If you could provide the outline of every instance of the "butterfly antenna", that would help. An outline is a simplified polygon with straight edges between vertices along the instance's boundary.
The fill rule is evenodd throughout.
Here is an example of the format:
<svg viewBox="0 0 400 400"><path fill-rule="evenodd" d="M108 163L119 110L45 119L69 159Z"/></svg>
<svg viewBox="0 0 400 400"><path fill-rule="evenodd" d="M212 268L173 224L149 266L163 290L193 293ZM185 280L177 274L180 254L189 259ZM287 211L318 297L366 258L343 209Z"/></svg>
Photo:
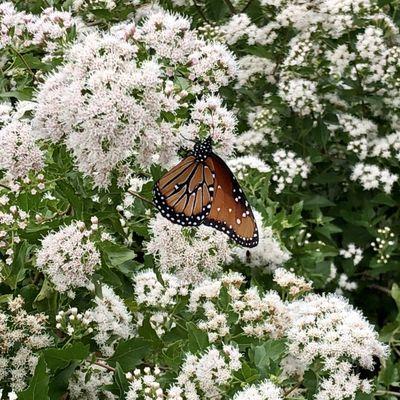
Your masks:
<svg viewBox="0 0 400 400"><path fill-rule="evenodd" d="M196 141L192 139L187 138L181 133L180 132L181 137L188 141L195 143L196 143Z"/></svg>

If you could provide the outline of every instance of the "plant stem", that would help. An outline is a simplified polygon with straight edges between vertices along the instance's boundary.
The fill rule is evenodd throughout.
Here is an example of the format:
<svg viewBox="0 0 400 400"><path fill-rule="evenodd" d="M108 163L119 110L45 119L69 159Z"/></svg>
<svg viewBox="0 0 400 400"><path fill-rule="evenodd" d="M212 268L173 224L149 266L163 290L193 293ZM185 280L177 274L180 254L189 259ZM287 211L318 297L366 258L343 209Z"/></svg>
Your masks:
<svg viewBox="0 0 400 400"><path fill-rule="evenodd" d="M249 0L241 11L241 13L244 13L251 4L253 0Z"/></svg>
<svg viewBox="0 0 400 400"><path fill-rule="evenodd" d="M103 363L99 361L95 361L97 362L92 363L103 368L107 369L108 371L115 372L115 368L112 367L107 364Z"/></svg>
<svg viewBox="0 0 400 400"><path fill-rule="evenodd" d="M13 47L11 47L12 50L22 62L25 66L26 68L32 76L34 78L35 78L35 74L29 66L22 54L16 49Z"/></svg>
<svg viewBox="0 0 400 400"><path fill-rule="evenodd" d="M232 0L224 0L226 4L231 12L231 13L235 14L237 13L236 10L233 5L231 1Z"/></svg>
<svg viewBox="0 0 400 400"><path fill-rule="evenodd" d="M198 12L202 18L206 23L209 23L209 21L200 5L198 4L196 0L194 0L194 4Z"/></svg>
<svg viewBox="0 0 400 400"><path fill-rule="evenodd" d="M373 284L368 286L369 288L378 290L387 294L390 296L391 296L391 291L389 289L382 286L375 284Z"/></svg>
<svg viewBox="0 0 400 400"><path fill-rule="evenodd" d="M284 392L284 397L286 397L291 393L297 389L301 386L302 382L298 382L297 384L290 389Z"/></svg>
<svg viewBox="0 0 400 400"><path fill-rule="evenodd" d="M374 394L377 396L381 396L390 395L398 397L400 397L400 392L396 392L392 391L380 390L382 391L378 391Z"/></svg>
<svg viewBox="0 0 400 400"><path fill-rule="evenodd" d="M132 191L128 191L128 193L129 193L145 202L152 205L153 207L154 205L154 203L150 200L144 197L137 193Z"/></svg>

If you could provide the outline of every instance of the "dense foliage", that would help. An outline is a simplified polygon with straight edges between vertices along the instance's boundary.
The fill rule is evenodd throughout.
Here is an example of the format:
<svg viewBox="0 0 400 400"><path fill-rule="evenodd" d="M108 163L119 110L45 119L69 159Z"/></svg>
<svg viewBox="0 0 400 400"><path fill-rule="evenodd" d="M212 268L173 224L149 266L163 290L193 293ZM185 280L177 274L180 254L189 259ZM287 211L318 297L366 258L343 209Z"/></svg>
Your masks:
<svg viewBox="0 0 400 400"><path fill-rule="evenodd" d="M305 399L330 400L380 398L391 400L400 397L400 168L400 8L398 0L173 0L154 3L137 0L58 0L24 1L0 2L0 338L0 399L155 399L184 400L207 399L262 400ZM154 182L199 140L209 136L240 182L255 212L261 243L251 250L233 244L226 235L208 227L183 228L164 219L151 204Z"/></svg>

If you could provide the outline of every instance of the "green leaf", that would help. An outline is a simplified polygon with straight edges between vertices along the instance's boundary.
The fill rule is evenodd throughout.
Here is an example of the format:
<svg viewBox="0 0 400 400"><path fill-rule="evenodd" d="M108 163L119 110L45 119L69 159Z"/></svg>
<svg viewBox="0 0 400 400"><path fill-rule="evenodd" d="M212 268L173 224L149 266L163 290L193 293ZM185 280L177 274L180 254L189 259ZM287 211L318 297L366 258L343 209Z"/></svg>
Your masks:
<svg viewBox="0 0 400 400"><path fill-rule="evenodd" d="M268 341L259 346L255 346L252 348L253 356L253 361L259 372L266 377L271 361L277 361L285 353L286 347L284 340L268 340Z"/></svg>
<svg viewBox="0 0 400 400"><path fill-rule="evenodd" d="M79 363L77 362L72 362L68 367L55 374L55 376L50 379L49 388L49 392L50 400L60 400L67 390L68 389L69 381Z"/></svg>
<svg viewBox="0 0 400 400"><path fill-rule="evenodd" d="M318 382L318 378L316 374L311 370L309 370L305 372L303 380L303 384L307 389L307 398L311 400L314 396L317 390Z"/></svg>
<svg viewBox="0 0 400 400"><path fill-rule="evenodd" d="M396 303L398 309L400 312L400 289L398 285L399 284L394 283L392 286L391 291L391 295L394 300Z"/></svg>
<svg viewBox="0 0 400 400"><path fill-rule="evenodd" d="M109 264L114 267L122 264L128 261L133 260L136 256L135 252L125 246L107 241L102 243L100 249L102 250L103 254L107 259Z"/></svg>
<svg viewBox="0 0 400 400"><path fill-rule="evenodd" d="M108 359L108 363L112 366L116 366L117 361L119 363L123 371L126 372L133 369L140 363L142 359L150 353L151 347L151 341L139 338L132 338L119 343L112 357Z"/></svg>
<svg viewBox="0 0 400 400"><path fill-rule="evenodd" d="M189 351L194 354L200 352L204 351L209 345L208 334L201 330L192 322L187 322L186 324L188 335L188 339Z"/></svg>
<svg viewBox="0 0 400 400"><path fill-rule="evenodd" d="M49 387L49 377L46 372L46 363L43 357L40 357L33 376L27 389L23 391L18 394L18 400L44 400L49 399L48 395Z"/></svg>
<svg viewBox="0 0 400 400"><path fill-rule="evenodd" d="M26 263L29 256L30 250L32 246L25 241L18 245L16 250L14 256L13 262L5 280L5 281L12 289L16 288L18 283L24 279L26 270Z"/></svg>
<svg viewBox="0 0 400 400"><path fill-rule="evenodd" d="M65 348L61 349L56 348L52 348L44 350L43 354L46 361L47 365L51 370L55 370L59 369L64 368L72 361L81 361L87 358L90 353L89 349L89 345L85 345L80 342L77 342Z"/></svg>
<svg viewBox="0 0 400 400"><path fill-rule="evenodd" d="M309 195L311 196L306 196L304 199L304 209L310 209L315 207L319 207L319 208L335 206L335 204L325 197L320 195Z"/></svg>
<svg viewBox="0 0 400 400"><path fill-rule="evenodd" d="M7 303L11 300L12 300L13 296L13 294L11 293L9 294L5 294L0 296L0 304Z"/></svg>
<svg viewBox="0 0 400 400"><path fill-rule="evenodd" d="M125 398L125 392L127 392L129 387L129 383L127 379L126 378L125 374L119 363L117 362L116 364L114 376L114 381L118 391L119 397L120 400L124 400Z"/></svg>

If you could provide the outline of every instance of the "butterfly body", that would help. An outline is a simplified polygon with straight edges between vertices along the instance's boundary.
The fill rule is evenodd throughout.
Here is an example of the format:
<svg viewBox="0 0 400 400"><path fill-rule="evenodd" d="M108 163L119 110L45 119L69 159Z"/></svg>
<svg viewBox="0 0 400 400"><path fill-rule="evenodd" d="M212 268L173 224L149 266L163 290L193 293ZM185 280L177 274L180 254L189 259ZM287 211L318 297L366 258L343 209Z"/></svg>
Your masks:
<svg viewBox="0 0 400 400"><path fill-rule="evenodd" d="M191 153L156 182L154 189L154 203L164 216L172 222L185 226L197 226L201 224L207 225L225 233L233 240L245 247L255 247L258 243L258 232L252 211L238 182L224 161L212 151L211 139L207 137L205 141L196 143Z"/></svg>

